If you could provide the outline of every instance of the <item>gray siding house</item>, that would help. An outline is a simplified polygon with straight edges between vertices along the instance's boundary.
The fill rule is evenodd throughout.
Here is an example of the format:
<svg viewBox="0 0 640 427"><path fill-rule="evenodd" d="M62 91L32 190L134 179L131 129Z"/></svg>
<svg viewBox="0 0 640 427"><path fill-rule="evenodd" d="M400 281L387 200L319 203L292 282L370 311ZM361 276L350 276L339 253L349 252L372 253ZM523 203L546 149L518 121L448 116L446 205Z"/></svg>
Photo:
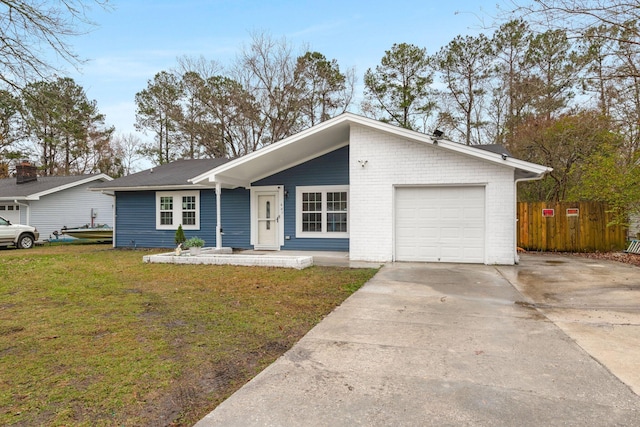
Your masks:
<svg viewBox="0 0 640 427"><path fill-rule="evenodd" d="M70 228L92 223L113 226L113 210L114 198L108 195L89 191L88 187L113 180L107 174L99 174L75 176L53 176L37 177L34 172L25 177L18 171L18 177L0 179L0 216L4 217L13 223L19 223L34 226L39 230L41 240L50 239L55 240L54 231L58 231L65 226Z"/></svg>

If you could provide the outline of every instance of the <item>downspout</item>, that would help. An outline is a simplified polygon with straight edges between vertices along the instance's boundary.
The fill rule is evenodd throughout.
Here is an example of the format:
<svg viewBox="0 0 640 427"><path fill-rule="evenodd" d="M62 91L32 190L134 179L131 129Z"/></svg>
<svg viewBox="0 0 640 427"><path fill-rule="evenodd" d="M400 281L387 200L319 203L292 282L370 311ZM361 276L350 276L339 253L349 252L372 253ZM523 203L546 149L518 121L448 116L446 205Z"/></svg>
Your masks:
<svg viewBox="0 0 640 427"><path fill-rule="evenodd" d="M522 178L514 180L514 212L516 213L516 217L514 223L514 260L515 264L519 264L520 258L518 254L517 245L518 233L517 202L518 204L517 197L518 192L517 189L517 185L519 182L540 180L544 178L548 172L545 172L539 176L531 178Z"/></svg>
<svg viewBox="0 0 640 427"><path fill-rule="evenodd" d="M216 181L216 186L215 190L216 194L216 249L219 250L222 248L222 238L221 215L221 183Z"/></svg>
<svg viewBox="0 0 640 427"><path fill-rule="evenodd" d="M111 194L104 192L101 193L109 196L113 198L112 217L113 230L112 235L112 247L116 249L116 202L117 200L115 194Z"/></svg>

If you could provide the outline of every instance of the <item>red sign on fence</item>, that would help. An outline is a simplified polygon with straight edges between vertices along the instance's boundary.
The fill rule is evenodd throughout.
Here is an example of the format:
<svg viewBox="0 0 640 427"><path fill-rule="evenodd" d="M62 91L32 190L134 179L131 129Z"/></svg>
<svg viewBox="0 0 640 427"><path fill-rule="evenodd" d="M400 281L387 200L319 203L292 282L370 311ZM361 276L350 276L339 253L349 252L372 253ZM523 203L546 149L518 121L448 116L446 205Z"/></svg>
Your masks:
<svg viewBox="0 0 640 427"><path fill-rule="evenodd" d="M542 209L542 216L545 217L554 217L555 212L554 209Z"/></svg>
<svg viewBox="0 0 640 427"><path fill-rule="evenodd" d="M579 209L577 208L567 208L566 211L566 216L569 217L575 217L579 216Z"/></svg>

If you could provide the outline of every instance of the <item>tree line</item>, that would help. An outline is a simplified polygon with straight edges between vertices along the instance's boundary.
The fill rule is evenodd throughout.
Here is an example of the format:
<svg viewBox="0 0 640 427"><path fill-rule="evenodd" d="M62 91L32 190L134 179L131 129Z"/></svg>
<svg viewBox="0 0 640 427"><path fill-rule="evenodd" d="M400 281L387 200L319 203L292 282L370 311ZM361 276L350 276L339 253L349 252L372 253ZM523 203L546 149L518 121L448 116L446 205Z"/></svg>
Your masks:
<svg viewBox="0 0 640 427"><path fill-rule="evenodd" d="M341 68L337 61L309 49L294 49L287 40L257 33L228 67L203 58L179 58L174 69L158 72L135 96L137 129L154 137L152 143L143 144L131 137L114 137L114 129L106 126L104 117L71 78L44 79L28 83L17 91L8 89L0 94L0 162L25 156L37 159L44 174L62 174L102 171L116 176L131 172L135 156L142 155L158 165L180 158L239 157L349 110L399 126L427 133L439 128L450 140L469 145L498 143L507 147L516 157L555 168L544 180L521 186L520 197L524 200L604 200L622 212L640 200L640 177L637 164L640 141L640 34L637 17L640 3L591 0L536 0L515 8L502 24L477 36L459 35L434 53L414 44L398 43L387 49L376 67L364 71L361 93L356 96L357 80L354 68Z"/></svg>
<svg viewBox="0 0 640 427"><path fill-rule="evenodd" d="M242 51L235 64L224 70L216 62L200 58L179 58L177 69L159 72L148 82L147 87L136 94L136 129L154 135L154 143L141 147L145 154L159 164L182 158L223 157L235 158L282 139L346 111L350 107L354 95L355 73L353 69L342 72L336 59L330 60L319 52L307 51L299 55L293 54L293 47L284 39L276 40L264 34L253 35L251 44Z"/></svg>

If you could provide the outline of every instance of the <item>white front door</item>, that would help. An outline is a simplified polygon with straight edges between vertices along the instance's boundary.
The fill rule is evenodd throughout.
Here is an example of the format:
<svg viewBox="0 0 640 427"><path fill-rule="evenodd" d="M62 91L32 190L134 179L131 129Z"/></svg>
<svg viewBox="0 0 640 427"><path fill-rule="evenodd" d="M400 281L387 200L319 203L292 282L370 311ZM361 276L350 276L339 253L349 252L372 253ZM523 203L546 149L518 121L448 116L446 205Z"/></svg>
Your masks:
<svg viewBox="0 0 640 427"><path fill-rule="evenodd" d="M251 242L255 249L260 250L279 250L284 243L284 233L283 208L284 194L282 186L251 187L251 215L252 219Z"/></svg>
<svg viewBox="0 0 640 427"><path fill-rule="evenodd" d="M257 245L263 248L273 247L277 246L277 237L278 223L279 219L277 214L276 199L276 194L260 194L257 196L258 210L257 226L258 232L258 238Z"/></svg>

